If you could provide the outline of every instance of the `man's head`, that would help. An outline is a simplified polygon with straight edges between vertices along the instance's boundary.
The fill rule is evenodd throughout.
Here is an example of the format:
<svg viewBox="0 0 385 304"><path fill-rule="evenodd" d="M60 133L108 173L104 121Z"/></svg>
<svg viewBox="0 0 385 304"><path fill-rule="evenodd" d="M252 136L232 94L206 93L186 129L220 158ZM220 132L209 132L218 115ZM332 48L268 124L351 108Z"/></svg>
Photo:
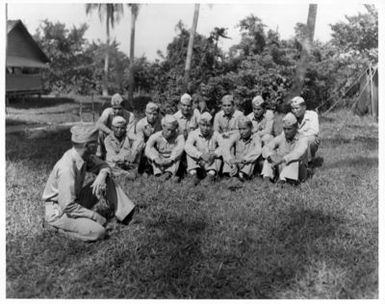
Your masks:
<svg viewBox="0 0 385 304"><path fill-rule="evenodd" d="M178 130L178 123L176 119L171 115L168 114L164 116L161 121L162 129L162 133L163 135L167 140L173 137L177 134Z"/></svg>
<svg viewBox="0 0 385 304"><path fill-rule="evenodd" d="M153 124L155 123L159 116L159 106L156 104L152 102L149 102L146 106L145 113L148 123Z"/></svg>
<svg viewBox="0 0 385 304"><path fill-rule="evenodd" d="M113 95L111 99L111 106L113 110L115 116L116 115L120 115L122 114L123 106L123 101L124 101L121 95L117 93Z"/></svg>
<svg viewBox="0 0 385 304"><path fill-rule="evenodd" d="M265 103L262 97L263 96L255 96L252 101L252 105L253 111L255 118L260 118L265 112Z"/></svg>
<svg viewBox="0 0 385 304"><path fill-rule="evenodd" d="M295 115L297 119L302 119L305 113L306 109L306 104L303 98L299 96L292 98L290 105L291 103L291 112Z"/></svg>
<svg viewBox="0 0 385 304"><path fill-rule="evenodd" d="M252 122L248 117L244 116L243 116L239 118L238 125L238 129L240 133L241 138L246 140L249 139L252 133L252 130L253 126Z"/></svg>
<svg viewBox="0 0 385 304"><path fill-rule="evenodd" d="M202 135L204 136L208 136L212 131L212 116L207 112L206 112L202 114L201 115L199 119L199 127Z"/></svg>
<svg viewBox="0 0 385 304"><path fill-rule="evenodd" d="M224 95L221 101L222 110L223 110L225 115L229 115L233 114L235 109L234 106L234 100L232 95Z"/></svg>
<svg viewBox="0 0 385 304"><path fill-rule="evenodd" d="M79 153L84 160L88 160L90 156L96 153L98 142L97 144L98 134L98 130L95 125L87 125L79 124L81 125L76 125L71 128L71 140L75 148Z"/></svg>
<svg viewBox="0 0 385 304"><path fill-rule="evenodd" d="M122 139L126 134L127 121L122 117L120 116L115 116L112 121L112 129L114 133L114 136L119 139Z"/></svg>
<svg viewBox="0 0 385 304"><path fill-rule="evenodd" d="M202 98L201 98L198 103L198 107L201 111L207 109L207 105L206 101Z"/></svg>
<svg viewBox="0 0 385 304"><path fill-rule="evenodd" d="M298 128L298 124L297 119L293 113L288 113L283 117L282 121L283 125L283 129L285 136L286 139L288 140L292 140L295 136L297 133Z"/></svg>
<svg viewBox="0 0 385 304"><path fill-rule="evenodd" d="M192 97L188 94L187 93L183 95L182 96L180 100L180 109L183 115L186 116L191 116L193 112Z"/></svg>

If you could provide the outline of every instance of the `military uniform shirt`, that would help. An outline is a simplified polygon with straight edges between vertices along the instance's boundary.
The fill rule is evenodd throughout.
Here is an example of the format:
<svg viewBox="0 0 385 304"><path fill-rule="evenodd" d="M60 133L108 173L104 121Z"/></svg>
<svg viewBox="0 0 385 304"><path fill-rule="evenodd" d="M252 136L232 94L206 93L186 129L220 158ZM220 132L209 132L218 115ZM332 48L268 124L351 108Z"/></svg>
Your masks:
<svg viewBox="0 0 385 304"><path fill-rule="evenodd" d="M179 133L184 135L187 139L187 135L192 131L198 128L199 119L200 115L198 110L196 109L195 109L190 117L187 117L182 114L181 110L177 111L173 116L178 122L179 129Z"/></svg>
<svg viewBox="0 0 385 304"><path fill-rule="evenodd" d="M192 131L189 135L185 145L185 150L188 155L193 158L198 159L200 158L202 154L207 153L214 153L220 156L221 152L220 150L222 138L218 132L214 131L208 136L206 137L203 136L200 129Z"/></svg>
<svg viewBox="0 0 385 304"><path fill-rule="evenodd" d="M298 133L304 136L318 136L319 132L319 127L318 114L314 111L306 110L302 121L299 125L298 129Z"/></svg>
<svg viewBox="0 0 385 304"><path fill-rule="evenodd" d="M138 137L142 138L144 142L147 142L148 138L154 133L162 130L161 124L161 120L160 118L158 119L157 120L154 125L152 125L148 122L147 117L143 117L145 118L140 119L137 124L136 127L136 133ZM151 134L148 137L144 130L149 130Z"/></svg>
<svg viewBox="0 0 385 304"><path fill-rule="evenodd" d="M120 141L116 138L114 134L109 134L104 141L104 142L107 153L106 154L106 162L111 165L113 165L119 161L127 161L131 155L138 153L139 147L139 140L131 141L126 135L122 141Z"/></svg>
<svg viewBox="0 0 385 304"><path fill-rule="evenodd" d="M261 153L261 140L258 134L252 134L249 139L245 140L240 137L240 134L236 134L235 136L231 137L227 147L224 150L223 157L225 161L229 162L233 157L230 150L234 147L235 151L234 150L234 155L236 159L242 159L247 163L251 163L257 160Z"/></svg>
<svg viewBox="0 0 385 304"><path fill-rule="evenodd" d="M243 116L242 112L238 110L235 110L232 115L228 116L225 115L223 110L221 110L215 115L214 120L214 130L221 134L224 133L231 134L238 130L238 121L239 117Z"/></svg>
<svg viewBox="0 0 385 304"><path fill-rule="evenodd" d="M101 115L98 121L98 125L100 129L106 133L110 133L108 129L112 129L112 121L115 116L114 113L112 106L104 110ZM118 115L121 116L126 120L127 124L127 133L130 137L134 135L135 133L135 117L133 113L128 111L124 109L122 109L122 114Z"/></svg>
<svg viewBox="0 0 385 304"><path fill-rule="evenodd" d="M257 133L260 137L267 134L272 134L273 130L274 118L274 113L270 110L266 110L266 111L263 115L261 120L257 120L255 117L254 113L252 112L248 115L246 116L252 121L253 127L253 133Z"/></svg>
<svg viewBox="0 0 385 304"><path fill-rule="evenodd" d="M265 145L262 151L262 155L265 159L272 155L276 151L278 155L282 156L286 163L299 160L304 156L307 150L307 146L308 146L306 138L297 133L292 141L287 141L284 133L281 134L274 138L272 141Z"/></svg>
<svg viewBox="0 0 385 304"><path fill-rule="evenodd" d="M179 158L182 154L184 150L185 141L183 135L179 134L173 138L166 140L162 134L162 131L159 131L150 136L146 144L145 150L145 154L150 160L154 160L160 156L167 158L173 161Z"/></svg>
<svg viewBox="0 0 385 304"><path fill-rule="evenodd" d="M106 163L95 156L91 156L89 161L86 164L85 162L74 148L72 148L64 153L62 157L55 165L48 179L42 198L45 201L50 201L57 202L62 212L67 214L67 216L72 218L85 217L95 220L95 212L80 205L77 201L84 182L86 171L97 173L99 171L105 171L110 174L111 170Z"/></svg>

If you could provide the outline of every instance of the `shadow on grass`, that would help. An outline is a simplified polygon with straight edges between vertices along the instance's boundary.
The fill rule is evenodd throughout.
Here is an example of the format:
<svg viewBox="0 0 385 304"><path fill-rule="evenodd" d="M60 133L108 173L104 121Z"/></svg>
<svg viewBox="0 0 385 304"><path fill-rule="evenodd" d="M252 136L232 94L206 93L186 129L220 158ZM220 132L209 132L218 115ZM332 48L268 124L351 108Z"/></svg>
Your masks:
<svg viewBox="0 0 385 304"><path fill-rule="evenodd" d="M9 106L17 109L21 109L40 108L51 107L63 104L71 103L75 103L73 98L65 97L46 97L42 96L41 98L37 97L26 97L24 100L20 98L16 99L10 101Z"/></svg>
<svg viewBox="0 0 385 304"><path fill-rule="evenodd" d="M337 296L340 298L351 298L358 281L362 280L363 275L367 275L378 267L376 256L378 250L372 250L373 248L362 246L362 239L357 238L355 234L346 229L346 219L318 211L302 209L293 211L288 214L290 221L279 226L280 228L272 231L272 238L278 240L285 251L280 261L277 272L284 275L277 275L274 271L270 277L274 281L274 285L286 288L290 288L290 282L292 278L300 279L306 275L307 267L310 263L319 262L328 262L329 266L343 269L346 282L341 283L343 284L342 293ZM376 233L374 230L372 235L368 235L366 241L370 244L376 243ZM357 264L358 259L361 259L359 267L350 267Z"/></svg>
<svg viewBox="0 0 385 304"><path fill-rule="evenodd" d="M64 152L72 147L71 140L70 142L71 136L69 127L59 128L33 132L32 134L27 134L25 131L6 135L6 160L13 161L31 160L38 167L38 162L42 160L54 163L59 160L59 159ZM35 170L35 168L31 168L31 170Z"/></svg>
<svg viewBox="0 0 385 304"><path fill-rule="evenodd" d="M359 156L358 157L352 158L347 158L336 162L332 162L332 163L328 162L324 165L325 169L329 169L344 168L344 167L349 168L358 168L358 169L357 173L361 172L359 168L363 168L362 169L369 167L378 167L378 158Z"/></svg>
<svg viewBox="0 0 385 304"><path fill-rule="evenodd" d="M41 230L42 232L32 237L27 235L21 236L11 239L7 236L6 255L6 279L8 283L6 298L50 298L67 297L71 295L58 294L58 289L52 286L56 283L63 286L60 281L65 270L68 266L72 265L73 261L78 261L84 257L91 256L95 250L96 243L85 243L81 241L67 239L59 234ZM14 282L11 286L11 282Z"/></svg>
<svg viewBox="0 0 385 304"><path fill-rule="evenodd" d="M41 123L36 123L29 121L21 119L16 118L12 118L6 117L6 127L22 125L45 125Z"/></svg>
<svg viewBox="0 0 385 304"><path fill-rule="evenodd" d="M320 123L327 122L333 122L337 119L330 117L326 116L322 116L322 115L323 114L319 115L319 121Z"/></svg>

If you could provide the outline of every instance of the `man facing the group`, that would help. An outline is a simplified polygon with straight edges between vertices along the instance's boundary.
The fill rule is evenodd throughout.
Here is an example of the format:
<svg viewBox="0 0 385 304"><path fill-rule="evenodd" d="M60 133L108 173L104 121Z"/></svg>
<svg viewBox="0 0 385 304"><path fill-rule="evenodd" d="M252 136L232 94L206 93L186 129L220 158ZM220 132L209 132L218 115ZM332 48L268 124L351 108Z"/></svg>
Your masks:
<svg viewBox="0 0 385 304"><path fill-rule="evenodd" d="M97 147L98 131L93 125L77 125L71 128L71 139L73 147L64 153L62 157L55 165L49 177L42 196L45 206L45 224L68 236L68 237L85 241L94 241L104 238L106 231L105 227L108 220L114 216L122 223L134 209L134 205L117 183L116 185L111 177L111 169L108 164L95 156ZM96 178L89 184L83 185L87 171L97 174Z"/></svg>

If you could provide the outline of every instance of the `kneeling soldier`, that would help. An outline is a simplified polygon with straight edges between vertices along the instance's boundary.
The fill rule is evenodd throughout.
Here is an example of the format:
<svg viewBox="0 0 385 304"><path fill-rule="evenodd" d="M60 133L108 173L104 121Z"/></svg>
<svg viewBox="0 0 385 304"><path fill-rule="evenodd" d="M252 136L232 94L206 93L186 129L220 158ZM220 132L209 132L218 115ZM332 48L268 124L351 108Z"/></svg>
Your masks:
<svg viewBox="0 0 385 304"><path fill-rule="evenodd" d="M222 137L219 133L213 130L212 121L211 123L212 117L208 112L204 112L199 119L199 129L195 130L190 133L186 142L185 149L187 156L188 171L193 177L194 184L197 185L200 181L198 174L198 169L207 177L209 182L213 182L221 166L220 154L220 144Z"/></svg>
<svg viewBox="0 0 385 304"><path fill-rule="evenodd" d="M113 133L107 136L104 141L104 145L106 149L106 161L112 169L112 173L114 177L122 176L133 181L136 177L138 168L140 153L144 144L140 139L129 139L126 132L127 122L122 116L115 116L112 121L112 127Z"/></svg>
<svg viewBox="0 0 385 304"><path fill-rule="evenodd" d="M283 133L275 138L263 148L262 154L265 160L262 172L264 179L269 180L279 179L279 183L283 184L288 180L297 182L305 179L307 175L307 151L308 143L307 138L298 133L298 123L296 117L291 113L287 113L283 119Z"/></svg>
<svg viewBox="0 0 385 304"><path fill-rule="evenodd" d="M85 126L79 125L71 128L73 148L64 153L62 157L55 165L49 177L42 197L45 202L45 223L55 228L69 237L86 241L93 241L104 238L106 231L104 227L112 211L118 220L124 221L134 208L134 205L119 186L114 184L113 180L109 177L111 173L111 169L106 163L95 156L97 147L98 133L97 129L93 126ZM82 187L87 170L98 174L94 181Z"/></svg>
<svg viewBox="0 0 385 304"><path fill-rule="evenodd" d="M167 115L162 118L162 130L151 135L146 144L145 150L145 154L152 164L154 175L159 176L164 175L163 180L166 180L176 175L178 168L179 168L180 158L184 150L184 146L185 142L183 134L179 134L177 120L171 115Z"/></svg>
<svg viewBox="0 0 385 304"><path fill-rule="evenodd" d="M225 145L223 149L223 161L224 159L223 173L228 174L232 177L237 177L241 181L251 178L253 173L256 162L261 153L261 140L259 134L252 134L253 125L251 120L243 115L238 122L238 126L239 134L232 136L229 140L228 145Z"/></svg>

